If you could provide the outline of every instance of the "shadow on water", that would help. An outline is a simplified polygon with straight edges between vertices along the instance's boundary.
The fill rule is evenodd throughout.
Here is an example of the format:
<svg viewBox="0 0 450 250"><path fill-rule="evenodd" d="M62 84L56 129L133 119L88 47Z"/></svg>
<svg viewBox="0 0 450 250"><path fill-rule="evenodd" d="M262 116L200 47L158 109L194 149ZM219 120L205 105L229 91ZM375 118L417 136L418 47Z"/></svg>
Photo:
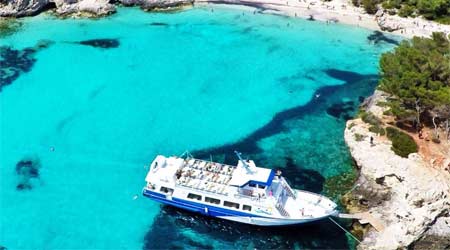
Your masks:
<svg viewBox="0 0 450 250"><path fill-rule="evenodd" d="M156 217L151 229L145 236L143 249L189 249L193 248L198 249L291 249L295 248L322 249L348 249L347 239L343 232L336 230L335 226L330 221L326 220L316 222L305 225L290 226L284 227L261 227L217 219L163 205L160 214Z"/></svg>
<svg viewBox="0 0 450 250"><path fill-rule="evenodd" d="M373 31L367 38L369 42L371 42L375 44L376 45L382 43L382 42L394 45L398 45L401 43L395 39L391 38L387 36L382 32L378 31Z"/></svg>
<svg viewBox="0 0 450 250"><path fill-rule="evenodd" d="M310 224L287 227L266 228L225 221L211 218L167 206L164 206L144 238L144 249L184 249L188 248L215 249L219 248L236 249L304 249L347 249L351 248L346 235L327 219ZM308 115L326 116L329 108L344 103L346 110L339 114L339 122L345 123L345 119L349 118L351 111L346 109L352 106L352 112L356 110L360 100L371 93L377 84L377 75L363 75L353 72L334 69L329 69L324 71L328 76L347 82L343 85L323 87L316 91L313 98L305 105L286 110L276 114L270 122L238 142L213 148L196 151L192 154L198 158L208 159L212 156L213 160L235 165L237 160L233 152L236 149L257 162L265 161L270 168L280 168L290 183L294 188L317 192L322 192L325 179L318 171L307 169L288 155L284 160L284 165L276 165L263 155L263 150L258 147L258 142L265 138L284 132L290 128L285 123L301 119ZM330 116L333 120L336 116Z"/></svg>
<svg viewBox="0 0 450 250"><path fill-rule="evenodd" d="M289 109L278 113L274 116L270 122L238 142L217 147L210 148L193 152L196 157L205 159L209 159L210 155L224 155L223 161L229 164L235 161L233 151L237 150L246 154L256 154L260 152L260 148L257 146L257 142L263 139L282 132L287 128L283 124L290 120L300 119L306 115L324 112L328 108L342 101L338 99L346 96L351 97L358 96L358 100L353 100L353 106L360 102L360 96L367 96L372 92L376 85L377 81L377 75L364 75L354 72L335 69L328 69L324 71L328 76L347 82L342 85L326 86L319 89L315 92L314 97L307 104ZM361 86L360 81L367 81L368 86ZM344 117L347 119L352 118L348 115ZM229 159L230 156L234 158Z"/></svg>
<svg viewBox="0 0 450 250"><path fill-rule="evenodd" d="M120 43L118 39L113 39L107 38L103 39L94 39L75 42L81 45L89 46L94 47L105 49L115 48L119 47Z"/></svg>

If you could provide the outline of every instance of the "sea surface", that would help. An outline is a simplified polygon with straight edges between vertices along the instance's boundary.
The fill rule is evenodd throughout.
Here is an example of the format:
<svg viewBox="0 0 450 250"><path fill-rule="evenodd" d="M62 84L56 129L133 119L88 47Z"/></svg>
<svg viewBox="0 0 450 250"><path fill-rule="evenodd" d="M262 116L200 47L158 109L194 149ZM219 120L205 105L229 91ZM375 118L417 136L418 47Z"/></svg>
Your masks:
<svg viewBox="0 0 450 250"><path fill-rule="evenodd" d="M188 150L195 156L235 164L234 150L238 150L261 166L281 169L294 187L324 193L324 184L329 178L353 171L351 160L343 139L344 122L355 114L359 103L374 90L377 81L378 63L380 54L393 48L399 39L359 28L262 14L252 9L208 5L174 13L147 13L135 8L119 8L115 15L95 20L58 19L47 14L21 19L21 28L12 35L0 38L0 118L1 124L0 167L0 245L12 249L183 249L352 248L352 244L344 233L328 220L313 224L284 228L261 228L216 220L167 207L140 196L148 165L157 154L179 155Z"/></svg>

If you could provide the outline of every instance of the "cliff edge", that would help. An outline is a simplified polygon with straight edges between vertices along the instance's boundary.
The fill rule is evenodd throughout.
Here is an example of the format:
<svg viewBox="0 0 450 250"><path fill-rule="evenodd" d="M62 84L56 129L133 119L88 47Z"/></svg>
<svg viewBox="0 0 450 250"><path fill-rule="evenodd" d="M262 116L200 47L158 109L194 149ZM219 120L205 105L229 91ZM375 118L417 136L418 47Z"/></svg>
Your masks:
<svg viewBox="0 0 450 250"><path fill-rule="evenodd" d="M384 224L384 230L379 232L372 228L365 234L358 249L389 249L420 248L421 240L431 239L432 243L438 239L442 240L444 245L434 246L426 244L426 248L440 248L449 244L450 232L450 221L449 217L450 205L450 174L442 168L427 162L421 152L409 154L408 158L403 158L395 154L391 149L392 143L387 137L378 135L369 131L370 125L358 118L347 122L345 133L345 140L360 171L360 175L357 181L355 189L344 197L344 202L352 212L366 211L379 220ZM383 115L385 108L378 105L385 100L386 96L382 91L376 91L372 97L366 102L366 110L382 120L387 120ZM443 164L450 164L450 147L444 158Z"/></svg>

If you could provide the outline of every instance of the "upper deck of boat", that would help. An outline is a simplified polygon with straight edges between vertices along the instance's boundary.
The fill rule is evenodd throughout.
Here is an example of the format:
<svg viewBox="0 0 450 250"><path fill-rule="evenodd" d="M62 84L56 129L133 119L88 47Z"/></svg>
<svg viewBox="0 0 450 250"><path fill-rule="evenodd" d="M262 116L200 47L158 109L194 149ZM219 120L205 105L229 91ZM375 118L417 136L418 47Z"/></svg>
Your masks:
<svg viewBox="0 0 450 250"><path fill-rule="evenodd" d="M252 168L253 172L247 172L241 163L235 166L192 158L187 159L176 157L158 157L152 162L152 167L146 178L147 182L153 182L159 180L167 184L171 184L175 186L226 196L230 194L234 196L242 196L242 198L257 198L266 196L266 189L240 190L244 192L239 194L238 189L250 181L259 179L261 183L274 176L271 176L272 170L263 168L256 167L252 161L247 162Z"/></svg>
<svg viewBox="0 0 450 250"><path fill-rule="evenodd" d="M213 162L209 162L197 159L189 159L183 161L183 165L179 168L175 174L176 184L182 186L208 192L225 195L228 195L230 186L229 184L233 176L233 172L235 171L235 167L229 165L218 163Z"/></svg>

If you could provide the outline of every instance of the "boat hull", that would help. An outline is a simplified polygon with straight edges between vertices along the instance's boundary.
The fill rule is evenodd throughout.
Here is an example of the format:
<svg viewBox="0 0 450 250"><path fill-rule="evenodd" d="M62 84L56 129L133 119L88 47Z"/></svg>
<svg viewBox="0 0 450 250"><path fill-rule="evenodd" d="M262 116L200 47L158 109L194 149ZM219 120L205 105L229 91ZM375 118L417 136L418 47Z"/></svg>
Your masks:
<svg viewBox="0 0 450 250"><path fill-rule="evenodd" d="M237 212L217 207L209 206L202 204L187 201L180 199L175 198L147 190L144 189L143 195L151 199L161 203L173 206L178 208L216 218L237 222L253 225L262 226L282 226L302 224L311 222L326 218L333 215L333 214L321 217L302 219L276 218L267 217L263 216L259 216L255 214Z"/></svg>

